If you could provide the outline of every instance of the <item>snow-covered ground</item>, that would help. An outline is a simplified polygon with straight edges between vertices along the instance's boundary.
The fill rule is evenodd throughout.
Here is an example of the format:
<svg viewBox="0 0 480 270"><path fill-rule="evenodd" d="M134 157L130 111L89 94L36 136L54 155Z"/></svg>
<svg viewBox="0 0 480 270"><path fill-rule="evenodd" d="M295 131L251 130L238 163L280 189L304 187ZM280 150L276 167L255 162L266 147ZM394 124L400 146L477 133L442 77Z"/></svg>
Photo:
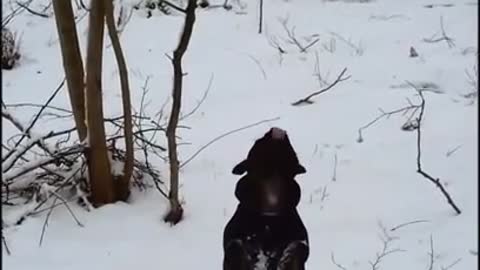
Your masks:
<svg viewBox="0 0 480 270"><path fill-rule="evenodd" d="M285 128L307 173L296 178L303 190L298 209L309 232L311 248L307 269L340 269L332 260L346 269L430 269L431 238L433 245L433 269L469 270L478 268L478 123L478 100L462 97L473 90L465 71L473 73L478 57L477 39L478 1L397 0L355 1L289 0L264 0L264 33L258 34L257 1L243 0L244 10L235 4L232 12L221 9L199 10L190 46L184 58L185 81L182 111L189 112L202 97L213 73L213 81L207 97L197 112L181 123L191 128L179 130L182 140L191 144L180 146L180 157L184 160L215 137L227 131L265 119L277 117L281 119L232 134L211 145L181 170L181 196L185 203L185 216L182 222L172 227L162 221L168 203L156 190L134 191L130 202L111 204L89 212L72 203L71 208L85 227L78 227L66 208L58 207L51 216L42 246L38 245L46 213L28 218L21 226L11 226L2 230L12 254L8 256L2 247L3 265L8 270L105 269L220 269L222 261L222 236L224 226L234 212L237 202L233 195L237 177L231 174L232 167L244 158L255 139L274 126ZM136 11L120 36L129 69L134 106L138 106L146 78L150 76L147 112L153 115L171 94L172 68L167 56L176 47L184 16L162 16L157 14L147 19L141 11ZM11 22L10 28L22 33L20 65L10 71L2 71L2 93L4 103L34 102L40 103L46 100L64 76L54 18L46 19L24 12ZM406 81L418 84L434 83L439 89L425 92L426 105L422 128L422 168L442 181L462 211L458 217L436 187L416 172L416 133L402 131L401 127L408 115L397 115L381 120L363 132L363 142L358 144L358 129L380 115L379 107L388 112L408 105L406 98L418 104L419 98ZM104 95L106 115L111 116L121 113L118 73L112 49L107 38L104 62ZM306 106L290 106L293 102L323 87L315 75L316 57L321 76L330 84L345 66L351 78L313 99L316 103ZM287 35L280 21L287 19L288 29L295 27L295 34L300 43L307 44L318 38L318 42L302 53L295 44L286 42ZM398 250L383 258L375 268L370 265L382 251L382 225L393 239L388 244L388 250ZM447 35L455 41L451 49L446 42L429 43L422 40L441 33L440 17ZM37 125L39 133L73 125L68 120ZM86 17L78 24L83 53L85 49L87 21ZM2 218L6 223L18 213L18 208L3 206ZM66 90L53 101L52 105L69 108ZM11 125L3 121L3 140L15 130ZM159 159L156 164L168 180L167 164ZM34 111L16 110L24 121L28 121ZM287 52L281 56L271 41L276 41ZM417 220L425 220L391 231L395 226ZM420 56L414 58L408 57L412 46ZM448 3L454 6L436 6Z"/></svg>

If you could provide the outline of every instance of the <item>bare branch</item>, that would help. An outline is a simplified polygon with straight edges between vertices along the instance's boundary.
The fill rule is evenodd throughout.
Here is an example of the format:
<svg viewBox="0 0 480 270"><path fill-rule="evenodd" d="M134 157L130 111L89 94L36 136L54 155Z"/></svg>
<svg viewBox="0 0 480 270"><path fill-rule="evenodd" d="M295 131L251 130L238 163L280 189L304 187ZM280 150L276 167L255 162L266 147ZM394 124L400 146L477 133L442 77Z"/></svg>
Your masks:
<svg viewBox="0 0 480 270"><path fill-rule="evenodd" d="M448 151L447 150L446 157L449 157L458 150L462 147L462 145L458 145L458 146Z"/></svg>
<svg viewBox="0 0 480 270"><path fill-rule="evenodd" d="M430 258L429 263L428 270L433 270L433 269L435 258L434 250L433 245L433 238L431 234L430 237L430 252L428 253L429 255L429 260Z"/></svg>
<svg viewBox="0 0 480 270"><path fill-rule="evenodd" d="M22 3L18 1L16 1L16 4L20 7L24 9L30 13L37 16L44 18L50 18L51 15L49 15L42 13L36 11L29 8L29 6L32 1L29 1L25 3Z"/></svg>
<svg viewBox="0 0 480 270"><path fill-rule="evenodd" d="M7 255L11 255L11 253L5 238L4 233L2 233L2 237L1 235L3 245L5 248L5 252L6 250Z"/></svg>
<svg viewBox="0 0 480 270"><path fill-rule="evenodd" d="M462 260L463 259L459 258L458 259L454 261L454 262L447 266L441 266L441 270L447 270L452 268Z"/></svg>
<svg viewBox="0 0 480 270"><path fill-rule="evenodd" d="M65 83L65 77L53 93L49 98L44 105L35 116L28 127L24 129L22 125L18 125L18 120L16 126L19 130L23 132L23 134L21 138L15 143L15 145L10 152L5 155L2 159L2 162L7 159L8 159L10 155L12 155L15 148L18 147L25 137L33 138L32 137L30 131L40 117L42 113L55 97L63 87ZM43 146L44 147L40 146L48 153L51 154L47 147ZM4 113L2 109L2 117ZM5 106L4 104L2 108Z"/></svg>
<svg viewBox="0 0 480 270"><path fill-rule="evenodd" d="M182 163L181 163L179 167L182 168L195 158L197 155L209 146L215 142L227 136L240 131L259 125L265 123L275 121L281 118L277 117L276 117L274 118L264 120L235 129L218 136L209 142L205 145L201 147L193 154Z"/></svg>
<svg viewBox="0 0 480 270"><path fill-rule="evenodd" d="M315 38L314 40L309 42L308 44L304 45L297 39L295 32L295 26L291 28L288 27L288 17L286 18L279 18L279 21L286 33L288 37L287 41L292 44L296 45L301 53L305 53L311 47L316 44L319 40L319 38Z"/></svg>
<svg viewBox="0 0 480 270"><path fill-rule="evenodd" d="M176 10L185 14L186 14L187 10L186 12L186 9L181 8L170 2L165 0L162 0L162 4L163 3L168 6Z"/></svg>
<svg viewBox="0 0 480 270"><path fill-rule="evenodd" d="M263 76L266 81L267 77L266 73L259 60L252 56L253 55L248 54L248 57L254 61L257 65L262 73Z"/></svg>
<svg viewBox="0 0 480 270"><path fill-rule="evenodd" d="M335 151L334 160L334 168L333 172L332 181L336 181L337 175L337 154Z"/></svg>
<svg viewBox="0 0 480 270"><path fill-rule="evenodd" d="M420 112L417 121L419 124L417 129L417 173L418 173L431 182L437 187L438 187L444 196L447 200L448 204L454 209L457 214L461 214L461 211L454 202L450 195L446 190L443 185L438 178L434 178L426 172L422 170L421 157L421 122L423 118L425 107L425 100L422 92L411 83L407 82L408 84L416 90L419 95L421 99L421 103Z"/></svg>
<svg viewBox="0 0 480 270"><path fill-rule="evenodd" d="M336 262L333 251L331 254L331 260L334 265L338 268L342 270L347 270L347 268Z"/></svg>
<svg viewBox="0 0 480 270"><path fill-rule="evenodd" d="M357 45L353 43L350 39L347 39L337 33L333 32L330 32L331 35L343 42L354 50L355 55L361 56L364 52L364 48L362 46L361 42Z"/></svg>
<svg viewBox="0 0 480 270"><path fill-rule="evenodd" d="M429 220L416 220L414 221L403 223L394 227L389 230L391 231L395 231L403 227L413 224L419 223L430 222Z"/></svg>
<svg viewBox="0 0 480 270"><path fill-rule="evenodd" d="M424 38L423 41L427 43L436 43L445 40L449 48L453 48L455 45L454 40L448 36L447 35L444 28L443 21L443 16L441 16L440 19L441 36L437 38L437 34L435 34L430 38Z"/></svg>
<svg viewBox="0 0 480 270"><path fill-rule="evenodd" d="M310 99L327 91L334 87L337 83L350 79L351 77L350 75L346 76L345 75L347 68L344 68L340 74L337 77L335 81L325 88L315 92L311 94L304 98L298 100L292 103L293 106L295 106L307 104L312 104L314 103Z"/></svg>
<svg viewBox="0 0 480 270"><path fill-rule="evenodd" d="M377 253L374 261L369 261L372 270L377 270L379 269L379 265L382 261L382 259L383 259L389 255L400 252L406 251L398 248L391 249L389 245L398 238L390 236L387 230L383 225L382 223L378 223L381 230L381 234L380 238L382 241L383 246L381 252Z"/></svg>
<svg viewBox="0 0 480 270"><path fill-rule="evenodd" d="M203 95L200 100L197 104L192 110L181 117L180 116L179 120L183 120L194 114L200 107L205 100L211 88L212 83L214 78L214 74L212 73L209 80L208 85Z"/></svg>
<svg viewBox="0 0 480 270"><path fill-rule="evenodd" d="M410 105L402 108L386 112L381 109L380 110L381 114L374 119L358 129L358 137L357 142L361 143L362 141L363 143L363 130L367 129L368 128L383 118L388 118L393 115L402 113L403 114L410 112L411 112L411 115L404 124L403 123L402 129L406 130L406 126L411 123L410 120L416 112L417 112L421 105L417 105L413 104L408 100L408 101ZM418 127L418 123L411 124L414 129Z"/></svg>
<svg viewBox="0 0 480 270"><path fill-rule="evenodd" d="M39 243L39 248L42 245L44 236L46 231L46 229L48 225L48 221L54 209L53 205L54 206L55 204L57 199L56 197L52 203L52 206L47 214L43 224L40 238Z"/></svg>

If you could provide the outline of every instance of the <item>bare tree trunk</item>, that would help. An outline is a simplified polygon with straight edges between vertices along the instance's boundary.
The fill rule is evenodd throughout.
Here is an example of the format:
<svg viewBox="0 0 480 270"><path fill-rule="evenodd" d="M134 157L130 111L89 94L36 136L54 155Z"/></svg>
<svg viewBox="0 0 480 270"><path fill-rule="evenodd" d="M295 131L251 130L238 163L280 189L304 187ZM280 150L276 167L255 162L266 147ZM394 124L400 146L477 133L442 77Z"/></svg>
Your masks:
<svg viewBox="0 0 480 270"><path fill-rule="evenodd" d="M178 46L174 52L172 61L174 72L173 90L172 93L173 101L171 113L168 124L166 134L168 142L168 152L170 167L170 190L169 194L170 208L169 213L164 217L165 222L169 222L172 224L176 224L182 219L183 213L183 209L179 201L178 193L179 181L179 163L177 153L176 130L178 123L181 106L182 88L183 74L181 61L183 56L186 51L192 34L195 18L196 0L189 0L186 10L186 15L184 27Z"/></svg>
<svg viewBox="0 0 480 270"><path fill-rule="evenodd" d="M103 39L104 37L104 18L105 12L104 1L99 1L95 0L91 2L91 7L89 15L89 28L87 54L87 78L86 82L87 120L87 124L89 144L87 151L89 157L88 162L89 177L91 188L91 195L92 203L96 206L111 203L115 201L115 196L113 188L113 180L108 159L105 135L105 129L103 121L102 76Z"/></svg>
<svg viewBox="0 0 480 270"><path fill-rule="evenodd" d="M77 34L71 1L67 0L52 0L57 29L59 37L61 48L63 63L70 99L72 109L77 130L80 141L82 141L86 138L87 130L85 122L84 79L83 61L81 56Z"/></svg>
<svg viewBox="0 0 480 270"><path fill-rule="evenodd" d="M123 177L115 183L116 196L118 200L126 201L130 193L130 179L132 174L134 157L133 144L133 133L131 109L131 102L127 67L118 36L115 25L112 0L104 0L105 6L105 11L107 28L118 65L121 85L122 99L124 118L124 130L126 150L126 158L124 166Z"/></svg>

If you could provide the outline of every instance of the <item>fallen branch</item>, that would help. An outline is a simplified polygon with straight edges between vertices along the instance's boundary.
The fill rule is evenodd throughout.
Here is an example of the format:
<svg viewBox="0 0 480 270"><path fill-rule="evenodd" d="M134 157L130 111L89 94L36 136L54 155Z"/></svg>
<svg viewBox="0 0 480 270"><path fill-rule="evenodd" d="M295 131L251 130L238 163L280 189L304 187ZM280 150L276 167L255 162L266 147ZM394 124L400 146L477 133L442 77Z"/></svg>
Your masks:
<svg viewBox="0 0 480 270"><path fill-rule="evenodd" d="M334 87L337 83L344 81L345 81L351 78L351 74L345 77L344 76L348 68L344 68L340 74L338 76L335 81L325 88L315 92L311 94L304 98L298 100L292 103L293 106L296 106L306 104L312 104L314 103L310 99L327 91Z"/></svg>
<svg viewBox="0 0 480 270"><path fill-rule="evenodd" d="M363 135L362 131L368 128L383 118L388 118L393 115L401 113L404 115L408 113L409 112L411 112L410 116L408 117L406 121L402 126L402 127L406 127L408 125L412 126L410 127L413 128L418 128L418 122L416 123L412 123L411 120L415 114L419 109L421 105L413 104L408 98L407 101L409 105L395 110L389 111L387 112L381 109L379 109L381 113L381 114L371 121L358 129L358 136L359 134L357 141L359 143L363 142Z"/></svg>
<svg viewBox="0 0 480 270"><path fill-rule="evenodd" d="M277 117L273 118L264 120L235 129L218 136L203 146L201 147L193 154L182 163L180 164L179 168L183 168L186 165L205 149L212 144L217 141L227 136L240 131L259 125L265 123L275 121L280 119L280 117Z"/></svg>
<svg viewBox="0 0 480 270"><path fill-rule="evenodd" d="M443 185L438 178L433 177L424 171L423 172L421 161L421 122L423 118L425 107L425 100L422 92L411 83L406 82L416 90L419 95L421 99L420 112L417 121L419 124L417 129L417 173L418 173L431 182L437 187L439 188L441 192L447 200L448 204L453 208L458 215L461 214L461 211L454 202L450 195L446 190Z"/></svg>

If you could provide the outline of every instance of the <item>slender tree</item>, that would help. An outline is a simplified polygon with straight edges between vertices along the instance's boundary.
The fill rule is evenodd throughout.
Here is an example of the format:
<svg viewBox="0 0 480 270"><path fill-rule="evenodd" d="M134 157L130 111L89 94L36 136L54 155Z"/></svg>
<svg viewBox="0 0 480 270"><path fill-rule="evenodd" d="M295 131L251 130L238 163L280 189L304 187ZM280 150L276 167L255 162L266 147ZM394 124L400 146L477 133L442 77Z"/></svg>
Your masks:
<svg viewBox="0 0 480 270"><path fill-rule="evenodd" d="M182 219L183 213L183 209L179 201L179 195L178 191L179 185L179 164L177 152L176 129L178 125L179 115L181 107L183 74L182 67L182 58L187 49L193 31L193 27L195 22L195 12L197 5L196 0L189 0L185 11L186 15L183 31L181 35L179 43L173 54L172 63L174 72L172 97L173 99L171 112L167 128L166 134L168 142L168 152L170 167L170 190L169 195L170 209L164 219L167 222L174 224L178 223Z"/></svg>
<svg viewBox="0 0 480 270"><path fill-rule="evenodd" d="M115 196L113 188L113 178L111 173L107 150L105 135L105 129L103 119L102 76L102 66L103 46L105 15L105 8L104 1L99 0L91 1L91 5L89 15L89 28L87 50L86 68L87 72L86 79L86 114L89 144L87 150L88 158L89 162L88 167L91 190L91 197L92 203L96 206L111 203L115 201Z"/></svg>
<svg viewBox="0 0 480 270"><path fill-rule="evenodd" d="M59 0L53 0L52 2L61 49L63 64L69 93L70 101L79 138L81 142L86 138L87 130L85 123L84 76L83 64L81 55L79 45L73 12L71 1Z"/></svg>
<svg viewBox="0 0 480 270"><path fill-rule="evenodd" d="M133 133L131 109L131 102L127 67L115 25L113 6L112 0L104 0L105 6L106 24L118 66L120 78L122 99L124 118L124 131L126 150L126 159L124 165L123 176L115 182L115 186L116 196L118 200L125 200L128 198L130 191L129 187L130 179L132 175L134 158L133 143Z"/></svg>

